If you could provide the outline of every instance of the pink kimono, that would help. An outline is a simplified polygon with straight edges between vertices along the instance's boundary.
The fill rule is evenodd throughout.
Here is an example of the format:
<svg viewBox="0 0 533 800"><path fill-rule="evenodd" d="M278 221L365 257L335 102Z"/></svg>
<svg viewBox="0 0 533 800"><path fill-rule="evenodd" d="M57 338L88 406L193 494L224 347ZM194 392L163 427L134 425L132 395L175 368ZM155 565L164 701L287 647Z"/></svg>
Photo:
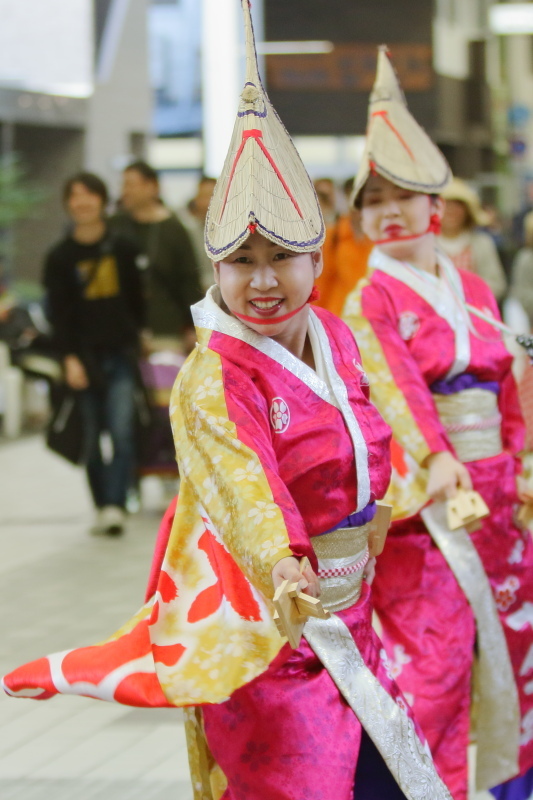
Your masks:
<svg viewBox="0 0 533 800"><path fill-rule="evenodd" d="M467 799L467 749L472 729L477 743L477 784L480 789L492 788L517 775L524 776L533 765L533 550L530 532L515 527L516 476L522 467L518 458L524 439L524 428L511 366L513 360L495 329L486 322L461 312L465 302L498 319L500 314L491 291L477 275L457 271L445 257L440 258L441 280L385 256L377 248L370 259L371 272L347 301L344 317L356 335L371 382L371 398L393 429L393 477L388 497L397 510L383 555L379 557L373 594L393 672L427 737L437 765L455 800ZM425 457L445 449L453 453L468 466L474 485L491 509L478 531L449 533L440 503L427 506ZM496 797L529 798L530 776L495 790Z"/></svg>
<svg viewBox="0 0 533 800"><path fill-rule="evenodd" d="M348 544L372 517L375 500L385 493L389 478L389 430L368 400L368 385L353 336L343 323L324 310L310 311L309 332L317 369L312 370L271 339L257 334L221 310L216 287L193 310L199 344L178 375L170 409L181 478L180 494L162 563L152 572L150 597L142 610L106 644L50 656L17 669L3 680L8 694L45 698L62 691L140 706L186 706L187 734L192 780L197 800L353 800L374 800L379 797L415 800L450 800L449 793L435 771L428 750L420 740L406 704L390 675L384 651L371 627L370 590L362 580L366 551L323 556L325 544L339 532ZM294 652L280 636L273 621L271 570L280 557L306 555L322 577L323 598L333 597L330 620L309 619L300 647ZM355 587L352 601L344 596Z"/></svg>

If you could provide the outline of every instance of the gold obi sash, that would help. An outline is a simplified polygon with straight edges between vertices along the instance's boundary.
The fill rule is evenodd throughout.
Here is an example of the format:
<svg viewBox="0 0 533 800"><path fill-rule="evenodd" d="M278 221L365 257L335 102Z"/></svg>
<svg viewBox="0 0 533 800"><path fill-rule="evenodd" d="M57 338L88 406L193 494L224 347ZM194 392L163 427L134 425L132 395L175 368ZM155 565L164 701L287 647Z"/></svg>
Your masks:
<svg viewBox="0 0 533 800"><path fill-rule="evenodd" d="M433 394L440 418L460 461L464 463L487 458L500 454L503 448L501 434L501 415L498 408L498 398L496 394L485 389L471 388L449 395Z"/></svg>
<svg viewBox="0 0 533 800"><path fill-rule="evenodd" d="M371 522L359 527L341 528L326 534L314 537L311 540L319 565L318 576L320 580L321 594L320 599L324 607L333 613L350 607L356 603L360 596L364 570L369 558L368 543Z"/></svg>

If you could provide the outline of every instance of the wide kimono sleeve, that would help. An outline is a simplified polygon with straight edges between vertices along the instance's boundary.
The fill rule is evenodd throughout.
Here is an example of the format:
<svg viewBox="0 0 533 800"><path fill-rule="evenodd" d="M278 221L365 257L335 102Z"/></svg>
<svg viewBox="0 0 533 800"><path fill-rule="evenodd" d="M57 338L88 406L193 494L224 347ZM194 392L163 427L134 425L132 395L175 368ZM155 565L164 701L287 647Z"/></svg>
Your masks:
<svg viewBox="0 0 533 800"><path fill-rule="evenodd" d="M201 343L182 369L172 395L171 414L181 475L180 489L167 547L157 579L152 577L153 594L137 614L109 639L97 645L54 654L25 665L5 677L2 685L10 695L45 699L58 693L77 694L138 706L182 706L223 702L234 691L266 670L285 645L273 621L271 569L280 558L294 554L312 556L312 549L302 519L278 473L265 416L265 404L251 381L233 365L224 366L221 357Z"/></svg>
<svg viewBox="0 0 533 800"><path fill-rule="evenodd" d="M279 474L278 465L272 442L272 429L266 400L243 370L201 344L198 355L187 364L176 384L171 400L171 419L180 474L189 486L203 513L216 528L224 545L247 578L264 596L270 598L273 594L271 571L277 560L292 555L299 557L306 555L316 564L316 559L301 515Z"/></svg>

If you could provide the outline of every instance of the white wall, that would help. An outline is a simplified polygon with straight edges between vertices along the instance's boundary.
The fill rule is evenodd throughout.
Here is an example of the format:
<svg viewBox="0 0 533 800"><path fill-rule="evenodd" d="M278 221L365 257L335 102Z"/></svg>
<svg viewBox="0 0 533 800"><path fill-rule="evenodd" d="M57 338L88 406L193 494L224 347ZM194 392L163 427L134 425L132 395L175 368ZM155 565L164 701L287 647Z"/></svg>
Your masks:
<svg viewBox="0 0 533 800"><path fill-rule="evenodd" d="M121 171L130 156L130 133L150 133L151 127L152 100L149 80L147 0L114 0L117 26L109 42L104 61L97 73L94 93L89 103L89 121L86 142L86 166L106 179L110 184L111 191L115 193L119 184Z"/></svg>
<svg viewBox="0 0 533 800"><path fill-rule="evenodd" d="M86 97L90 93L92 85L92 59L93 47L92 0L0 0L0 82L38 91Z"/></svg>

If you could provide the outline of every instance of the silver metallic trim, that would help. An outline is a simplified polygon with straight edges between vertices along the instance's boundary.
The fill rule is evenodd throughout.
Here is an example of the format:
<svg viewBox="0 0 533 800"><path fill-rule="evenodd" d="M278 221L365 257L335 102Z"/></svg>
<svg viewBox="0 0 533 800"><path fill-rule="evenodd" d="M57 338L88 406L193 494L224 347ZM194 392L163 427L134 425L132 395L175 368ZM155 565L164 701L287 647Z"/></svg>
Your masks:
<svg viewBox="0 0 533 800"><path fill-rule="evenodd" d="M476 782L478 790L485 790L503 783L519 773L520 726L521 722L518 692L505 636L488 579L480 557L465 528L451 532L447 526L445 504L436 502L421 510L421 515L432 538L446 560L466 597L475 616L478 648L477 667L478 671L476 684L478 696L476 729L477 737L477 755Z"/></svg>
<svg viewBox="0 0 533 800"><path fill-rule="evenodd" d="M346 385L336 370L329 340L323 325L315 313L310 309L310 324L314 329L322 350L328 379L332 390L349 431L353 443L355 456L358 494L357 511L361 510L367 506L370 501L371 496L370 477L368 461L368 448L360 427L349 401Z"/></svg>
<svg viewBox="0 0 533 800"><path fill-rule="evenodd" d="M333 614L328 620L310 618L304 627L304 635L309 644L328 672L379 751L391 773L408 800L452 800L449 792L437 774L428 750L420 741L412 721L406 713L392 698L366 665L358 648L347 626L337 615Z"/></svg>

